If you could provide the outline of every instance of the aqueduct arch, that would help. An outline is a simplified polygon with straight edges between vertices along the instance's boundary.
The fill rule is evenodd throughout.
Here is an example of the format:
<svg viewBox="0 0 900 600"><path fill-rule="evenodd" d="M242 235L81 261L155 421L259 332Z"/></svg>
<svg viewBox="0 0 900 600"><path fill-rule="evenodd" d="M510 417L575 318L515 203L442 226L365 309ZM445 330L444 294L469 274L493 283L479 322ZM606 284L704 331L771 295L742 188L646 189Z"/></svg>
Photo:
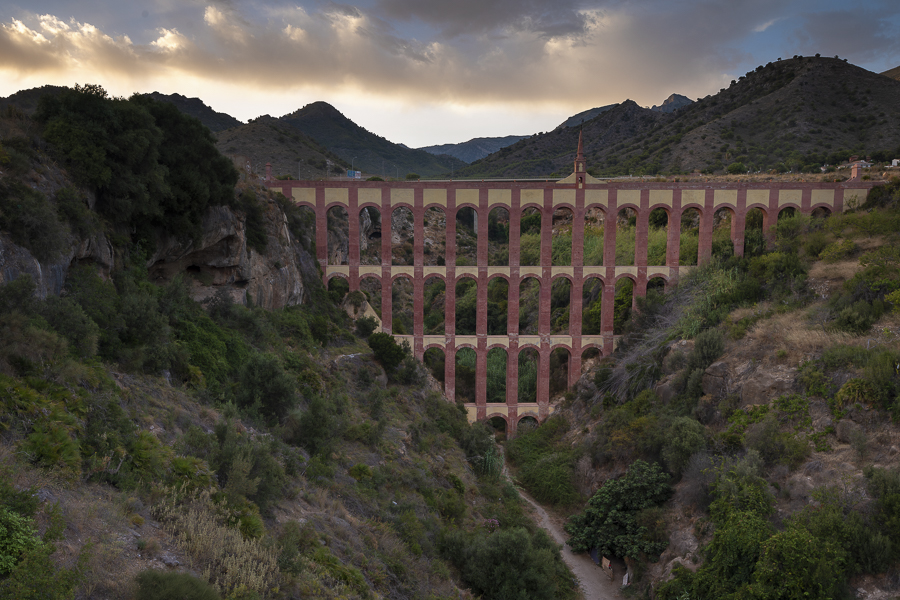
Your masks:
<svg viewBox="0 0 900 600"><path fill-rule="evenodd" d="M571 386L580 374L583 357L610 353L615 345L616 283L627 280L633 285L632 297L646 294L649 282L657 290L660 279L668 288L686 268L679 261L683 241L695 235L696 263L711 259L716 212L727 208L734 254L743 254L758 220L762 235L768 237L782 208L790 207L801 214L842 212L847 199L863 200L876 182L854 180L838 183L769 182L747 183L601 181L586 173L580 144L573 174L557 181L456 181L376 182L354 180L316 181L276 180L267 172L266 185L315 212L316 256L326 280L338 276L348 281L351 292L364 285L379 292L382 331L393 333L392 285L400 277L412 282L412 331L396 336L407 340L420 360L430 348L429 366L442 370L446 397L455 397L456 355L461 347L474 351L474 401L466 404L471 420L505 415L509 436L526 415L542 421L550 414L550 368L560 368L560 359L551 360L554 349L567 352L567 378ZM412 260L393 265L391 226L394 211L403 206L412 214ZM487 403L488 352L498 347L506 350L505 403ZM464 334L456 331L456 284L463 279L474 281L475 323ZM624 207L632 213L622 226L622 236L633 235L633 255L624 265L616 263L617 216ZM570 283L567 324L552 318L553 282L564 279ZM347 253L329 253L329 210L336 207L345 210L331 224L346 228ZM507 281L506 325L492 312L489 328L488 302L503 294L488 286L501 279ZM648 237L659 236L662 221L656 208L665 212L665 258L648 265ZM520 296L535 292L539 308L536 320L520 329ZM537 370L532 402L520 402L520 368ZM505 261L489 260L489 243L497 239L500 222L508 239L508 254ZM443 221L443 244L430 241L426 261L425 236L426 211L429 219ZM570 255L554 261L554 213L557 238L571 237ZM434 282L444 282L443 325L431 308L440 291ZM370 231L364 243L380 245L380 253L368 252L361 257L361 229ZM699 214L690 224L697 233L683 232L682 219L691 208ZM460 208L472 215L459 221Z"/></svg>

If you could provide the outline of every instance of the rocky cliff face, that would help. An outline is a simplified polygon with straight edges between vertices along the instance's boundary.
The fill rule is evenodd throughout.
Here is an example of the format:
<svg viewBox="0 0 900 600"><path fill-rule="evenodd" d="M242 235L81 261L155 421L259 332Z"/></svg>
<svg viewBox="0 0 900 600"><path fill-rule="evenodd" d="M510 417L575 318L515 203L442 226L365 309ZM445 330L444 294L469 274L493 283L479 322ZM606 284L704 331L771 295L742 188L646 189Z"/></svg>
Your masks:
<svg viewBox="0 0 900 600"><path fill-rule="evenodd" d="M181 273L189 283L195 300L203 301L224 288L237 303L249 303L269 309L277 309L301 303L309 297L308 286L319 278L315 260L290 233L285 215L274 202L269 201L265 210L265 227L268 238L267 250L265 255L248 248L245 219L242 214L226 206L215 206L208 209L202 219L202 234L198 243L184 242L163 232L158 235L155 248L147 263L152 281L163 286ZM42 263L26 249L13 243L6 235L0 235L0 284L11 281L25 273L32 276L40 298L61 293L69 268L75 264L89 262L98 265L102 274L109 274L116 261L115 248L102 233L88 239L74 239L70 251L53 263Z"/></svg>
<svg viewBox="0 0 900 600"><path fill-rule="evenodd" d="M159 235L155 253L149 258L147 264L152 279L161 284L168 282L179 274L185 274L191 285L193 299L202 302L224 288L231 296L234 302L245 304L250 303L268 309L277 309L301 303L309 296L304 281L318 278L314 260L291 235L284 214L274 202L268 202L265 214L265 225L268 238L267 250L264 255L248 247L245 223L241 214L225 206L211 207L203 217L202 234L199 243L183 242L169 235Z"/></svg>

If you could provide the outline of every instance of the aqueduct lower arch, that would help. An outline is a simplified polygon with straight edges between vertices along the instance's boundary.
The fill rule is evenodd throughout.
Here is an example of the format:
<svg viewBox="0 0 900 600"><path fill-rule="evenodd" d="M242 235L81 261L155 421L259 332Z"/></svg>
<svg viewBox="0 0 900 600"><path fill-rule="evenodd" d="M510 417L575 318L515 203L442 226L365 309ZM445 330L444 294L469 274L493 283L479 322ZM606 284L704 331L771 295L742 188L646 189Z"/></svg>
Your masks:
<svg viewBox="0 0 900 600"><path fill-rule="evenodd" d="M659 278L671 285L688 267L679 265L682 214L691 208L699 212L697 262L711 259L714 216L719 209L728 208L735 255L743 255L747 212L756 207L762 211L764 228L774 223L782 209L790 207L807 216L815 211L840 212L851 197L861 203L876 183L854 180L838 183L769 182L763 183L696 183L600 181L586 174L580 152L573 175L559 181L452 181L398 182L273 180L268 172L266 184L299 204L314 209L316 221L316 255L327 281L336 276L348 279L351 290L359 290L361 279L371 277L380 281L382 330L392 334L392 284L399 276L411 279L413 291L413 332L396 337L408 340L419 360L429 348L443 349L445 394L452 398L455 393L455 355L460 348L469 347L476 351L475 401L466 405L472 421L505 414L509 435L524 416L531 415L542 421L550 414L550 358L554 348L567 350L569 386L579 378L583 353L596 347L604 356L614 350L614 299L617 281L627 278L633 281L634 296L645 296L649 280ZM624 206L634 211L635 247L633 265L616 265L616 218L605 218L601 266L584 264L585 230L593 225L586 215L617 215ZM413 258L411 266L393 266L390 228L391 216L398 207L407 207L413 215ZM473 278L477 287L477 312L474 335L456 334L454 285L462 278ZM507 210L509 218L509 266L491 266L488 259L489 215L494 208ZM349 247L347 264L328 264L328 211L336 206L346 210L349 221ZM444 212L445 236L443 266L424 265L424 222L426 210L435 208ZM426 335L424 324L424 286L431 277L445 281L444 333ZM456 213L461 206L474 209L477 244L475 265L457 265ZM488 334L487 309L489 280L500 276L508 282L507 327L504 335ZM521 223L524 208L534 207L540 212L540 259L537 266L521 266ZM384 234L368 242L380 245L381 264L362 264L360 246L360 210L365 207L379 215ZM491 348L504 348L507 354L505 404L487 403L487 355ZM553 266L553 214L562 207L572 212L570 266ZM527 278L535 278L540 284L538 323L535 333L519 334L520 287ZM536 402L518 402L519 352L528 347L539 353ZM561 276L571 281L567 333L551 333L551 293L553 281ZM651 211L664 208L668 223L664 265L647 265ZM584 284L592 279L603 284L599 332L582 333Z"/></svg>

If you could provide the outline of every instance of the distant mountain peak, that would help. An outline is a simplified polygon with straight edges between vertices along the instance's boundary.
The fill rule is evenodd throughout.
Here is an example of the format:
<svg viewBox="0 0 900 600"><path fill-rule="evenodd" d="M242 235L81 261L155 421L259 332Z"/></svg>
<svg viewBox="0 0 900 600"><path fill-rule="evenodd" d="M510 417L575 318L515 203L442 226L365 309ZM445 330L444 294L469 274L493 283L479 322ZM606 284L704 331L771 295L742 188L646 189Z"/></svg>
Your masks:
<svg viewBox="0 0 900 600"><path fill-rule="evenodd" d="M693 103L693 101L687 97L682 95L673 93L659 106L653 106L650 110L666 113L671 113L680 108Z"/></svg>

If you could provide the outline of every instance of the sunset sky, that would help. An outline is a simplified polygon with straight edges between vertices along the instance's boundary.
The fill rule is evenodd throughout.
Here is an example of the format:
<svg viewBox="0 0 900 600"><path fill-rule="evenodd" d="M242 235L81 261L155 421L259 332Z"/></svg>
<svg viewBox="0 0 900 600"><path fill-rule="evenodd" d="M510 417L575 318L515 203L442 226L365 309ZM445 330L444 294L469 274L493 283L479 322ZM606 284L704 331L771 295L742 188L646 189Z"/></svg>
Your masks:
<svg viewBox="0 0 900 600"><path fill-rule="evenodd" d="M394 0L259 2L248 0L97 0L77 2L58 0L11 0L0 5L0 96L44 84L98 83L116 95L155 91L199 97L212 107L244 121L265 114L280 116L317 100L327 101L357 123L392 141L413 147L464 141L476 136L525 135L552 129L571 114L630 98L645 107L660 103L673 92L695 99L715 92L757 65L795 54L837 56L877 73L900 65L900 3L896 0L845 1L827 0Z"/></svg>

